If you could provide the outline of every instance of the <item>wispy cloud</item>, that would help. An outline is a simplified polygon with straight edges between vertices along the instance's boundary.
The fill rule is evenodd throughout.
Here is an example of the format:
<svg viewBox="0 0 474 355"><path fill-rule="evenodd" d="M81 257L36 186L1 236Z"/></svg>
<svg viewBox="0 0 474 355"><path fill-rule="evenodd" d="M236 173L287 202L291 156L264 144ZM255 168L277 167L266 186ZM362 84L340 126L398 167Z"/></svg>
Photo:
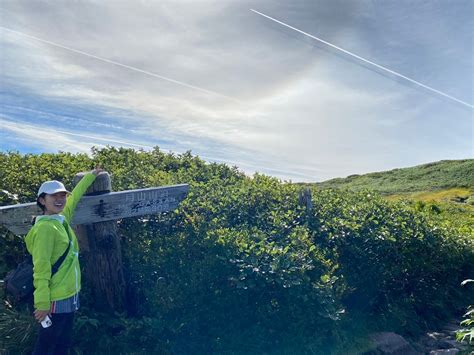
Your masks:
<svg viewBox="0 0 474 355"><path fill-rule="evenodd" d="M69 134L63 131L58 131L46 129L40 125L33 125L14 122L0 118L0 123L3 129L16 135L16 138L26 144L33 140L37 146L43 147L46 151L50 151L53 145L57 150L80 152L89 152L92 145L100 146L104 146L106 145L97 144L97 140L85 135ZM75 139L75 137L85 138L88 140L80 139Z"/></svg>

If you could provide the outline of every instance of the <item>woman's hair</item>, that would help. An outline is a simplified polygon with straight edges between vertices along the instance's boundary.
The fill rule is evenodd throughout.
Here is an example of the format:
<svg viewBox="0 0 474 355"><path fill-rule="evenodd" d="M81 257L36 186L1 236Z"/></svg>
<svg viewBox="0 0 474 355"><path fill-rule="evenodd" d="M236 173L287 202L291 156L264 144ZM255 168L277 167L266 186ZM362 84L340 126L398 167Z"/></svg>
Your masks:
<svg viewBox="0 0 474 355"><path fill-rule="evenodd" d="M39 206L44 214L45 210L45 206L44 205L40 203L39 199L45 197L46 193L43 193L39 195L36 201L37 206ZM31 221L32 225L34 225L36 221L37 216L34 216Z"/></svg>
<svg viewBox="0 0 474 355"><path fill-rule="evenodd" d="M44 205L40 203L39 199L45 197L46 193L41 193L38 197L36 201L36 204L40 207L44 214L45 210L45 206Z"/></svg>

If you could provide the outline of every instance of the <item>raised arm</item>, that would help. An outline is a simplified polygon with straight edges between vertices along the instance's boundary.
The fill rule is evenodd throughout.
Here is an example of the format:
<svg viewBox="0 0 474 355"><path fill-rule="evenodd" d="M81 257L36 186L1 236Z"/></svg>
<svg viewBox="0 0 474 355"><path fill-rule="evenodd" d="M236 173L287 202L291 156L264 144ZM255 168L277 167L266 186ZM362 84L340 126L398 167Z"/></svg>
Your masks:
<svg viewBox="0 0 474 355"><path fill-rule="evenodd" d="M97 175L103 170L98 167L89 173L85 174L73 190L71 194L68 198L63 213L68 223L71 223L73 215L78 203L91 184L95 181Z"/></svg>

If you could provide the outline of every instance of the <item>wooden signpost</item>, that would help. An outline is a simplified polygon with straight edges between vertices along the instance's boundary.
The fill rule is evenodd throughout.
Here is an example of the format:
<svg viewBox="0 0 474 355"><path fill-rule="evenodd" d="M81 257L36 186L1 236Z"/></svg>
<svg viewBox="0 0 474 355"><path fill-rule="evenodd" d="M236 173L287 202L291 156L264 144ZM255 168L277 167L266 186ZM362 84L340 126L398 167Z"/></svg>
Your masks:
<svg viewBox="0 0 474 355"><path fill-rule="evenodd" d="M115 192L111 192L111 181L108 173L102 172L97 177L95 181L87 191L85 196L79 202L75 212L72 224L75 228L81 247L81 253L84 263L84 279L90 283L96 308L105 311L123 311L125 304L125 285L119 236L117 232L116 220L124 218L170 211L177 208L179 203L185 198L190 188L187 184ZM24 235L30 230L33 216L40 215L42 211L33 203L22 204L0 207L0 223L13 233L17 235ZM75 185L81 179L84 173L78 173L74 180Z"/></svg>
<svg viewBox="0 0 474 355"><path fill-rule="evenodd" d="M72 225L88 224L124 218L157 213L173 210L178 206L179 202L185 198L189 188L185 183L181 185L168 186L106 193L106 194L91 196L84 196L78 204L73 220ZM33 216L40 215L41 211L35 203L20 204L0 207L0 224L5 225L8 230L17 235L25 235L30 229Z"/></svg>

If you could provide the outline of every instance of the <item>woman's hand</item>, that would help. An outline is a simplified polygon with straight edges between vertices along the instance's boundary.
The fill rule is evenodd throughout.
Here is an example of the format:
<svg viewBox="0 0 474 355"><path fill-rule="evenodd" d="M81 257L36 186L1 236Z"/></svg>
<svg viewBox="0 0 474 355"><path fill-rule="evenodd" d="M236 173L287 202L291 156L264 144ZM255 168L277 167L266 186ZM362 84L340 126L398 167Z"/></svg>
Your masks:
<svg viewBox="0 0 474 355"><path fill-rule="evenodd" d="M37 321L40 322L44 320L46 316L50 313L50 310L35 310L34 312L34 316Z"/></svg>

